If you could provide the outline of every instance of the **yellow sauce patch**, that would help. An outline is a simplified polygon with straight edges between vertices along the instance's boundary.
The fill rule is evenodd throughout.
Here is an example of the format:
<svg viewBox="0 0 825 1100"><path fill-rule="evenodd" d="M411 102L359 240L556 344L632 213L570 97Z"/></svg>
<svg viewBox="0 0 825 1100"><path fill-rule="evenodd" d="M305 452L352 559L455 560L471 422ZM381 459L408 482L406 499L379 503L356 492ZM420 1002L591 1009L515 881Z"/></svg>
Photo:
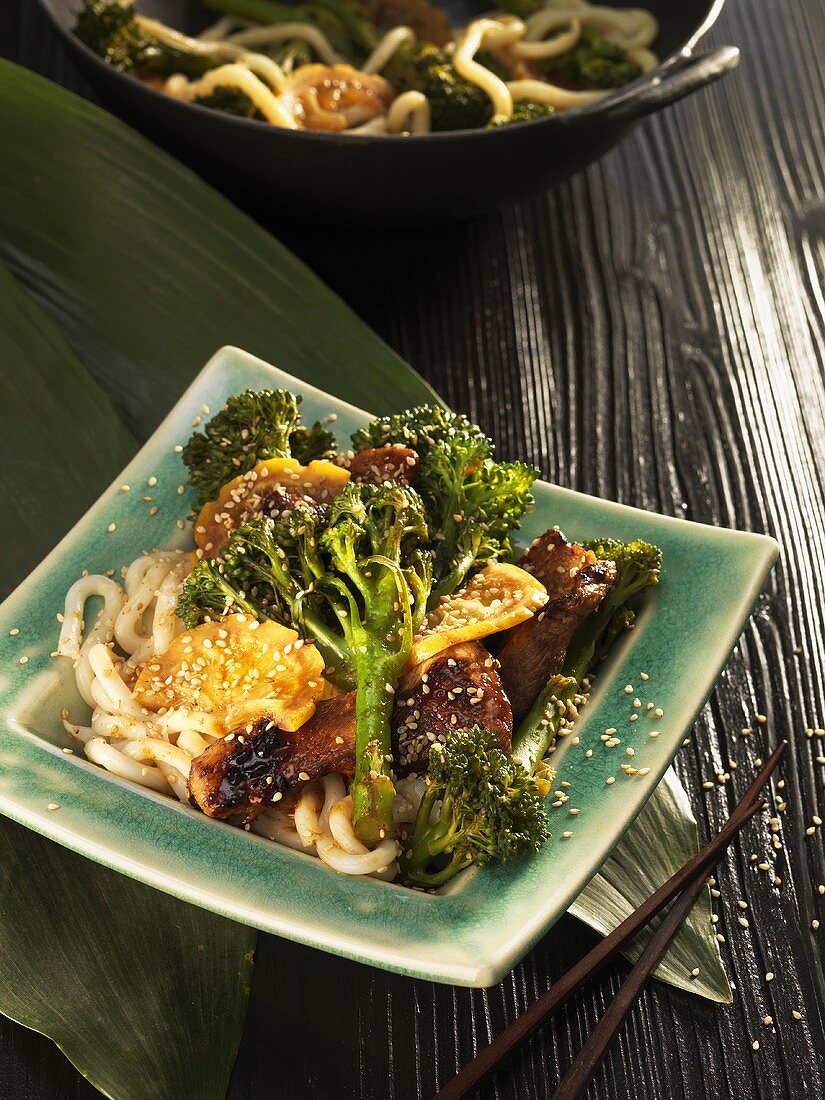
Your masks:
<svg viewBox="0 0 825 1100"><path fill-rule="evenodd" d="M224 721L228 730L266 715L285 731L296 731L314 714L316 703L324 694L323 659L314 645L302 641L296 632L271 621L259 622L242 615L233 615L222 621L203 624L177 637L163 656L150 659L142 669L134 691L142 706L154 712L176 707L189 707L210 712Z"/></svg>
<svg viewBox="0 0 825 1100"><path fill-rule="evenodd" d="M474 576L463 589L442 599L428 615L424 625L414 640L407 667L411 667L458 643L480 639L515 626L529 618L544 606L547 599L547 590L537 579L519 567L503 563L495 563L486 567Z"/></svg>
<svg viewBox="0 0 825 1100"><path fill-rule="evenodd" d="M293 459L269 459L259 463L251 470L224 485L217 500L205 504L196 519L194 532L196 544L207 558L215 556L227 543L231 534L244 520L260 511L261 502L267 491L277 486L281 486L320 502L327 502L340 493L349 479L349 472L326 460L315 460L304 466Z"/></svg>

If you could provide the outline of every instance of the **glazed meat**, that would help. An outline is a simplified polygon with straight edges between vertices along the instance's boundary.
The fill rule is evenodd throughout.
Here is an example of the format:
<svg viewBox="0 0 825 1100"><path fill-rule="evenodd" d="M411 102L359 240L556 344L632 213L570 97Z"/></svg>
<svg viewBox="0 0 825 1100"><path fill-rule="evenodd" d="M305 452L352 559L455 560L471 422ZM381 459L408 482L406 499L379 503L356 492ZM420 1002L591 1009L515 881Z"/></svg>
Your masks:
<svg viewBox="0 0 825 1100"><path fill-rule="evenodd" d="M503 751L510 752L513 727L512 711L498 673L498 663L480 643L464 642L443 651L409 670L398 684L392 722L395 742L395 772L400 777L426 770L431 744L437 740L443 742L448 729L480 724L491 731Z"/></svg>
<svg viewBox="0 0 825 1100"><path fill-rule="evenodd" d="M299 506L305 509L317 519L322 519L326 513L328 505L296 491L285 486L274 486L265 493L260 502L260 511L274 520L287 516Z"/></svg>
<svg viewBox="0 0 825 1100"><path fill-rule="evenodd" d="M552 528L536 539L516 564L537 578L547 588L548 602L567 594L573 589L576 575L584 566L595 563L596 559L594 554L573 543L569 542L557 528Z"/></svg>
<svg viewBox="0 0 825 1100"><path fill-rule="evenodd" d="M246 821L277 805L280 810L293 805L305 784L335 771L351 778L355 768L355 692L318 702L314 716L293 734L280 730L266 716L213 744L191 763L188 787L191 802L209 816L219 818L240 815ZM513 726L511 708L500 681L495 660L479 642L459 643L411 669L399 682L392 720L396 773L399 777L426 770L431 743L444 740L447 730L480 723L491 731L504 751L510 750Z"/></svg>
<svg viewBox="0 0 825 1100"><path fill-rule="evenodd" d="M292 803L306 783L333 772L353 776L355 763L355 693L320 701L312 718L294 733L283 732L264 716L249 727L242 727L211 746L191 763L188 786L191 801L210 817L223 818L241 813L246 821L254 819L259 813L276 805L281 808Z"/></svg>
<svg viewBox="0 0 825 1100"><path fill-rule="evenodd" d="M568 645L576 629L583 619L597 609L616 577L614 563L595 560L593 553L567 541L557 529L552 529L540 537L517 563L544 583L550 596L543 609L535 616L505 633L498 655L502 683L511 703L514 723L518 724L529 711L536 697L551 677L562 670Z"/></svg>
<svg viewBox="0 0 825 1100"><path fill-rule="evenodd" d="M395 481L405 485L413 485L417 479L419 460L417 452L401 444L388 444L381 447L364 449L349 457L345 464L353 480L365 484L380 485L387 481Z"/></svg>

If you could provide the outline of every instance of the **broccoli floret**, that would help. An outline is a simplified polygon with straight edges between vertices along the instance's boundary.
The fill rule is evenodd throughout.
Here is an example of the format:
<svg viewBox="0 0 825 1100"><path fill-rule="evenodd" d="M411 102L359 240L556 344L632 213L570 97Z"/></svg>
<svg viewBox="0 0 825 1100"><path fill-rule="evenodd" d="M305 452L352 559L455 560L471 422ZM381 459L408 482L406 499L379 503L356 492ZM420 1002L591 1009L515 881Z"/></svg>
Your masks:
<svg viewBox="0 0 825 1100"><path fill-rule="evenodd" d="M195 97L194 102L202 106L238 117L265 121L265 117L255 106L251 99L236 87L225 86L217 88L207 95Z"/></svg>
<svg viewBox="0 0 825 1100"><path fill-rule="evenodd" d="M426 457L429 449L435 442L449 439L457 433L475 433L480 439L486 439L481 430L462 414L456 414L440 406L421 405L400 413L374 419L351 436L355 451L397 443L414 449L422 459Z"/></svg>
<svg viewBox="0 0 825 1100"><path fill-rule="evenodd" d="M662 564L662 551L657 547L639 539L628 542L608 538L582 542L583 549L592 551L598 560L614 562L617 571L616 578L597 610L585 620L575 633L569 646L564 671L581 682L593 666L604 658L617 636L633 626L636 617L630 602L649 588L659 584Z"/></svg>
<svg viewBox="0 0 825 1100"><path fill-rule="evenodd" d="M198 77L223 62L221 46L191 39L138 14L133 3L120 3L116 0L83 0L83 7L78 15L74 30L77 37L111 65L121 71L140 76L154 75L165 76L175 73L182 73L189 77Z"/></svg>
<svg viewBox="0 0 825 1100"><path fill-rule="evenodd" d="M355 832L363 842L374 843L391 830L394 789L390 776L391 752L390 722L396 684L409 655L413 636L423 620L431 581L430 555L425 551L428 535L424 506L416 491L390 482L377 486L349 483L330 505L327 524L319 542L332 567L331 574L319 580L316 589L327 599L354 660L356 685L356 768L351 788Z"/></svg>
<svg viewBox="0 0 825 1100"><path fill-rule="evenodd" d="M439 131L481 128L487 125L493 113L491 101L481 88L464 80L457 72L448 54L434 45L423 41L403 44L384 68L383 74L398 94L412 90L421 92L429 98L432 115L432 130Z"/></svg>
<svg viewBox="0 0 825 1100"><path fill-rule="evenodd" d="M574 89L610 89L623 86L641 75L642 69L629 59L627 51L591 28L583 27L578 43L569 51L538 63L538 68L542 76L550 82Z"/></svg>
<svg viewBox="0 0 825 1100"><path fill-rule="evenodd" d="M539 472L522 463L494 462L492 441L465 417L451 413L437 406L421 406L404 413L376 420L352 436L355 449L401 443L417 451L421 459L418 487L427 508L434 544L434 580L430 600L431 604L460 586L468 576L492 560L511 555L509 536L533 501L530 489Z"/></svg>
<svg viewBox="0 0 825 1100"><path fill-rule="evenodd" d="M494 127L546 117L555 114L555 108L550 105L540 104L528 101L520 101L515 103L512 116L508 119L497 118L490 121L489 126Z"/></svg>
<svg viewBox="0 0 825 1100"><path fill-rule="evenodd" d="M329 453L334 446L334 436L319 423L308 429L300 425L298 408L301 399L284 390L247 390L228 399L224 409L208 422L203 432L195 433L184 448L182 457L189 471L189 481L196 491L194 510L199 510L206 502L217 499L221 489L227 482L251 469L265 459L295 457L301 464Z"/></svg>
<svg viewBox="0 0 825 1100"><path fill-rule="evenodd" d="M314 640L325 659L328 678L347 690L354 685L354 659L348 645L335 627L331 627L324 618L324 602L314 591L315 583L328 571L317 544L322 524L311 510L299 505L289 513L275 520L265 515L255 516L236 530L219 556L213 559L201 559L185 582L177 603L177 614L190 628L204 621L220 619L240 611L260 620L271 619L298 630L304 636Z"/></svg>
<svg viewBox="0 0 825 1100"><path fill-rule="evenodd" d="M258 619L274 618L257 592L250 591L248 580L243 574L243 560L238 558L234 547L228 546L222 558L200 560L187 578L178 597L176 612L187 627L191 629L203 622L220 620L231 614L242 612Z"/></svg>
<svg viewBox="0 0 825 1100"><path fill-rule="evenodd" d="M548 836L547 818L536 782L526 769L499 749L493 735L481 726L448 732L444 746L436 742L431 749L426 791L419 806L412 835L405 839L401 867L402 878L411 885L440 886L470 864L483 866L495 860L506 862L526 851L537 850Z"/></svg>

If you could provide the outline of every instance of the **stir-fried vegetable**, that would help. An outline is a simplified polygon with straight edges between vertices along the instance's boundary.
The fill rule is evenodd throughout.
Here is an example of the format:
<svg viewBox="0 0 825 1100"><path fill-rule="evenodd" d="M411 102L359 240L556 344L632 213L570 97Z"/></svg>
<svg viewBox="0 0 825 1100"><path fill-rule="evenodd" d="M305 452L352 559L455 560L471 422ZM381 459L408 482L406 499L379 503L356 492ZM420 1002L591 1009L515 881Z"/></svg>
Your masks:
<svg viewBox="0 0 825 1100"><path fill-rule="evenodd" d="M402 878L410 884L434 887L444 884L469 865L483 866L495 860L506 862L525 851L538 849L548 835L546 814L533 777L524 767L499 749L492 735L480 726L448 733L445 746L435 745L431 751L427 788L420 804L412 834L404 840L400 865ZM440 858L444 866L432 866Z"/></svg>
<svg viewBox="0 0 825 1100"><path fill-rule="evenodd" d="M196 490L195 511L208 501L215 500L226 483L251 469L261 460L293 457L303 464L326 455L334 445L334 436L318 422L309 428L300 424L299 398L284 390L248 390L229 398L224 408L208 422L203 431L194 434L184 448L183 459L188 468L190 482Z"/></svg>
<svg viewBox="0 0 825 1100"><path fill-rule="evenodd" d="M424 509L417 493L395 483L378 486L349 484L330 506L329 522L319 541L331 560L332 573L318 582L315 588L325 596L338 621L354 659L356 686L356 767L352 790L355 832L363 842L376 842L391 830L394 789L390 775L392 756L390 724L396 684L410 653L413 637L425 614L431 581L431 561L425 549L428 533Z"/></svg>
<svg viewBox="0 0 825 1100"><path fill-rule="evenodd" d="M379 419L353 435L355 448L380 446L386 443L399 443L413 448L422 457L418 487L427 508L435 551L434 576L431 604L457 589L467 577L490 561L511 556L510 536L533 501L530 489L539 472L522 462L498 462L494 460L492 441L465 417L451 413L437 406L422 406L397 415Z"/></svg>

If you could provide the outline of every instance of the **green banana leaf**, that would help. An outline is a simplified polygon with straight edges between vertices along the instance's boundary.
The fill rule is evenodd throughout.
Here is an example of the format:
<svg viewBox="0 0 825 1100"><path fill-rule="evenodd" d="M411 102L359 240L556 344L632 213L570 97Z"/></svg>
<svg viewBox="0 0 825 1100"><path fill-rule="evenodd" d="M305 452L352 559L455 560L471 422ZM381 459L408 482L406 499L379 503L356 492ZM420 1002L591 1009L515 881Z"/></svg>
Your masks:
<svg viewBox="0 0 825 1100"><path fill-rule="evenodd" d="M613 930L699 850L698 832L687 795L672 767L667 772L635 822L598 873L574 902L569 912L604 935ZM654 974L660 980L724 1005L732 1001L732 992L724 969L711 919L710 891L705 888ZM636 960L652 934L651 928L643 931L624 952L632 961Z"/></svg>
<svg viewBox="0 0 825 1100"><path fill-rule="evenodd" d="M9 578L14 583L41 557L130 455L134 443L108 401L120 411L137 439L145 438L217 346L233 342L378 413L434 398L428 387L291 255L200 180L113 118L27 71L0 60L0 131L5 135L0 167L0 254L22 284L0 271L0 418L0 488L12 504L8 525L16 534ZM180 1080L203 1081L187 1064L199 1042L201 1061L212 1060L211 1089L186 1095L219 1096L243 1025L252 933L119 877L0 820L0 862L15 869L14 905L0 904L0 941L17 946L17 966L0 968L0 1011L54 1038L96 1085L117 1098L148 1095L144 1080L119 1069L130 1064L109 1033L91 1049L82 1040L100 1022L101 998L79 994L100 987L107 990L104 1019L117 1030L134 1000L140 1012L120 1034L154 1046L158 1096L179 1095ZM73 937L41 936L36 952L15 928L23 911L33 927L58 897L74 928L97 923L87 900L103 898L149 927L189 928L189 941L214 946L207 990L197 960L178 954L175 990L186 1006L202 1005L202 1013L188 1016L193 1032L177 1046L146 1035L169 991L146 983L137 998L133 978L142 966L128 967L124 936L98 938L96 978L65 946ZM698 845L685 794L675 779L648 804L653 829L640 839L654 886ZM604 933L638 902L635 828L573 909L576 915ZM665 959L660 977L718 1001L730 998L704 898L681 954ZM50 468L61 472L59 488L47 495L42 480ZM209 1011L220 1001L223 1030L209 1027ZM686 962L700 969L700 981L685 981ZM680 839L651 849L651 836ZM52 984L52 996L43 999L36 989ZM83 975L83 983L69 982L72 970ZM139 940L134 949L145 957L147 945ZM153 958L163 964L165 941Z"/></svg>
<svg viewBox="0 0 825 1100"><path fill-rule="evenodd" d="M68 851L6 819L0 817L0 1012L52 1038L95 1087L117 1100L174 1100L183 1095L201 1100L223 1100L242 1032L251 977L255 932L131 880ZM0 586L0 599L32 568L133 455L135 444L107 399L51 321L5 269L0 267L0 493L4 501L4 573Z"/></svg>
<svg viewBox="0 0 825 1100"><path fill-rule="evenodd" d="M143 440L219 346L232 343L360 406L381 414L433 399L432 390L300 262L260 227L187 169L112 116L51 83L7 61L0 61L0 258L53 317L136 436Z"/></svg>

